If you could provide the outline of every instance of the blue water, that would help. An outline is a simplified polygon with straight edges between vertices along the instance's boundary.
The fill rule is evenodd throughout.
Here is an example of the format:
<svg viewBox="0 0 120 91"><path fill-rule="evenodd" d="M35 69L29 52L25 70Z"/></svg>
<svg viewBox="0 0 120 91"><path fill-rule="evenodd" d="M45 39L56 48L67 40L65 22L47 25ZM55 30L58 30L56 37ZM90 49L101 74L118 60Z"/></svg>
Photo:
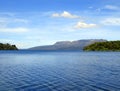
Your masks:
<svg viewBox="0 0 120 91"><path fill-rule="evenodd" d="M0 91L120 91L120 52L69 52L54 52L28 51L0 51Z"/></svg>

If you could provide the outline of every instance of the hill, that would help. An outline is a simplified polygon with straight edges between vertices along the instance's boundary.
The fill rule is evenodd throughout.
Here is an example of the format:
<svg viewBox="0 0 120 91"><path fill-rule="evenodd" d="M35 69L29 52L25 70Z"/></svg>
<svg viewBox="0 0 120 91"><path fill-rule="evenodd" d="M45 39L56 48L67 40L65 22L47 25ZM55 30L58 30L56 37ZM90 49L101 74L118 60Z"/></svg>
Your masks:
<svg viewBox="0 0 120 91"><path fill-rule="evenodd" d="M83 50L84 47L88 45L92 44L96 42L104 42L108 40L98 39L85 39L87 40L83 40L71 41L61 41L54 43L56 44L44 46L40 46L29 48L29 50L40 50L44 51L49 50L61 50L59 51L64 50L70 51L73 50Z"/></svg>
<svg viewBox="0 0 120 91"><path fill-rule="evenodd" d="M0 50L18 50L18 49L15 45L7 44L9 43L6 44L0 43Z"/></svg>
<svg viewBox="0 0 120 91"><path fill-rule="evenodd" d="M85 51L120 51L120 41L107 41L105 42L99 42L89 45L84 48Z"/></svg>

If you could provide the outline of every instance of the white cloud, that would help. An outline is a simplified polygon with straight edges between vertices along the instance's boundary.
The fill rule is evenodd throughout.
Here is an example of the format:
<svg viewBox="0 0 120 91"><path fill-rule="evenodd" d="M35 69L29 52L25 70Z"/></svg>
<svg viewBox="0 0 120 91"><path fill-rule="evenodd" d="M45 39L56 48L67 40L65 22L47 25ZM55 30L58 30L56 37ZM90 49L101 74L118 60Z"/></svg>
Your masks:
<svg viewBox="0 0 120 91"><path fill-rule="evenodd" d="M28 23L28 20L16 18L12 18L4 17L0 17L0 23Z"/></svg>
<svg viewBox="0 0 120 91"><path fill-rule="evenodd" d="M120 18L107 18L101 21L101 23L105 25L117 25L118 26L119 25L120 27Z"/></svg>
<svg viewBox="0 0 120 91"><path fill-rule="evenodd" d="M10 43L12 45L16 45L18 49L19 48L27 48L31 45L30 44L29 42L19 41L11 39L0 39L0 43ZM32 44L32 43L31 42L31 44Z"/></svg>
<svg viewBox="0 0 120 91"><path fill-rule="evenodd" d="M15 13L9 12L0 12L0 15L4 16L8 16L13 17L15 16Z"/></svg>
<svg viewBox="0 0 120 91"><path fill-rule="evenodd" d="M73 27L77 29L84 28L92 28L98 26L95 24L88 24L84 22L79 22Z"/></svg>
<svg viewBox="0 0 120 91"><path fill-rule="evenodd" d="M21 25L21 23L24 24L28 23L28 21L24 19L15 18L11 19L13 18L4 17L0 17L0 32L13 32L14 34L14 32L18 33L27 32L28 30L29 29L22 27L18 27L20 26L13 28L9 28L8 25L15 25L20 23Z"/></svg>
<svg viewBox="0 0 120 91"><path fill-rule="evenodd" d="M57 13L55 13L51 15L53 16L51 17L59 17L61 16Z"/></svg>
<svg viewBox="0 0 120 91"><path fill-rule="evenodd" d="M0 28L0 32L5 32L10 33L8 32L13 33L20 33L27 32L29 30L26 28L19 27L17 28Z"/></svg>
<svg viewBox="0 0 120 91"><path fill-rule="evenodd" d="M2 19L0 19L0 28L5 27L6 27L8 23L7 24L6 20Z"/></svg>
<svg viewBox="0 0 120 91"><path fill-rule="evenodd" d="M0 17L0 23L7 22L7 21L9 19L5 18Z"/></svg>
<svg viewBox="0 0 120 91"><path fill-rule="evenodd" d="M103 8L105 9L114 10L119 10L120 8L120 7L112 5L107 5Z"/></svg>
<svg viewBox="0 0 120 91"><path fill-rule="evenodd" d="M66 11L64 11L64 12L60 14L61 13L56 13L52 14L52 17L58 17L71 18L78 18L80 17L76 15L72 15L72 14Z"/></svg>
<svg viewBox="0 0 120 91"><path fill-rule="evenodd" d="M16 48L22 49L27 48L31 45L29 43L25 42L17 42L13 43L18 47Z"/></svg>
<svg viewBox="0 0 120 91"><path fill-rule="evenodd" d="M97 12L101 12L103 10L114 10L115 11L120 10L120 7L119 6L111 5L105 5L105 6L97 8L96 10ZM90 9L92 9L91 7Z"/></svg>
<svg viewBox="0 0 120 91"><path fill-rule="evenodd" d="M25 19L19 19L19 18L8 18L8 17L0 17L0 31L4 30L4 31L7 31L10 30L10 28L7 28L7 26L9 26L9 25L17 25L17 24L21 24L24 25L28 23L28 20L25 20ZM19 30L20 28L18 28ZM23 31L23 29L21 29ZM19 26L18 26L19 27ZM14 30L14 29L13 29Z"/></svg>
<svg viewBox="0 0 120 91"><path fill-rule="evenodd" d="M69 18L78 18L80 16L70 14L69 12L64 11L61 15L62 17Z"/></svg>
<svg viewBox="0 0 120 91"><path fill-rule="evenodd" d="M95 7L91 6L87 8L92 9Z"/></svg>
<svg viewBox="0 0 120 91"><path fill-rule="evenodd" d="M16 22L27 23L28 23L28 20L23 19L19 19L17 18L12 21Z"/></svg>
<svg viewBox="0 0 120 91"><path fill-rule="evenodd" d="M13 41L9 39L8 39L0 39L0 42L3 43L8 43Z"/></svg>
<svg viewBox="0 0 120 91"><path fill-rule="evenodd" d="M96 10L97 12L101 12L102 9L101 8L97 8Z"/></svg>

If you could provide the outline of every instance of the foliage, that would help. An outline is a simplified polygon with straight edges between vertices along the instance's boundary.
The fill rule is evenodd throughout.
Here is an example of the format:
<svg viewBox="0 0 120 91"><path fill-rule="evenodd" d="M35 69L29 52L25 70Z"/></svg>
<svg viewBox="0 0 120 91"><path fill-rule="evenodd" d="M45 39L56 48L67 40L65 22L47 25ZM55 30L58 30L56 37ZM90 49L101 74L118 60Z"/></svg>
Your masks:
<svg viewBox="0 0 120 91"><path fill-rule="evenodd" d="M93 44L89 45L83 48L85 49L82 50L89 51L120 51L120 41L109 41L105 42L97 42Z"/></svg>
<svg viewBox="0 0 120 91"><path fill-rule="evenodd" d="M19 49L15 46L17 45L11 45L7 43L7 44L0 43L0 50L17 50Z"/></svg>

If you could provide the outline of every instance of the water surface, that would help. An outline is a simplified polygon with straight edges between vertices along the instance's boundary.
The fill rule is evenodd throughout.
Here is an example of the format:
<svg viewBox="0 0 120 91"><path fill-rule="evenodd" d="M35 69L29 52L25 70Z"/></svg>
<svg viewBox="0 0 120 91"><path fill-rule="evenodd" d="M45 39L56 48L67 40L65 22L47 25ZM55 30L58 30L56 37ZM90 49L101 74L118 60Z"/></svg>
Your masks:
<svg viewBox="0 0 120 91"><path fill-rule="evenodd" d="M120 52L69 52L56 52L26 51L0 51L0 91L120 91Z"/></svg>

